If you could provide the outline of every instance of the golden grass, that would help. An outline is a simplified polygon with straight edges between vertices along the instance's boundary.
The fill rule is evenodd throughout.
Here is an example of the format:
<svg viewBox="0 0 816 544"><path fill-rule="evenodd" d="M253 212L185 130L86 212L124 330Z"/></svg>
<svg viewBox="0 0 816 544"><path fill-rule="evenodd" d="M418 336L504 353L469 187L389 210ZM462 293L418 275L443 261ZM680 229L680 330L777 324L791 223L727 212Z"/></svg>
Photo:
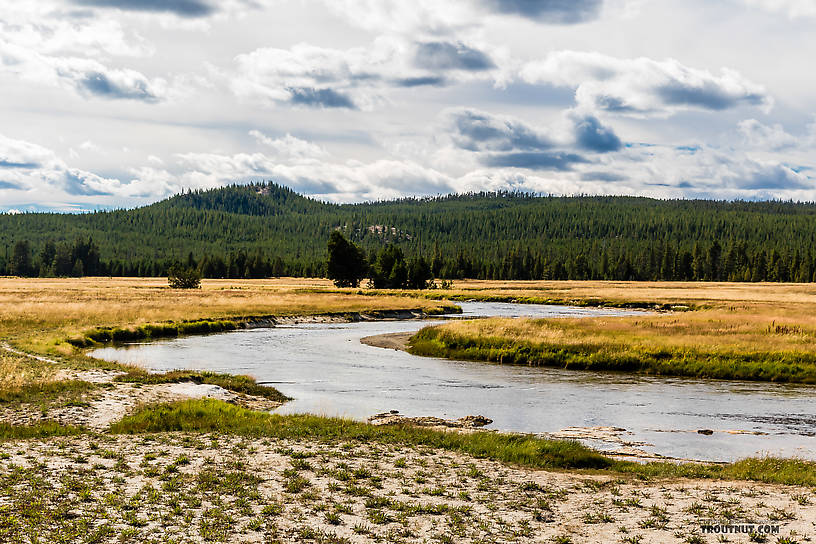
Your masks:
<svg viewBox="0 0 816 544"><path fill-rule="evenodd" d="M439 303L409 298L359 296L353 292L299 293L299 289L331 286L328 281L284 278L275 280L204 280L199 290L170 290L165 279L118 278L46 279L26 279L0 278L0 339L14 338L39 351L57 338L78 334L86 329L99 326L134 326L153 322L264 315L301 315L331 312L348 312L436 307Z"/></svg>
<svg viewBox="0 0 816 544"><path fill-rule="evenodd" d="M26 385L37 384L42 384L54 381L56 373L56 368L52 365L43 364L38 362L34 365L32 359L4 351L0 351L0 390L7 390L19 388Z"/></svg>
<svg viewBox="0 0 816 544"><path fill-rule="evenodd" d="M499 281L477 280L454 280L454 287L451 292L455 294L464 294L477 291L481 294L494 294L561 299L597 299L621 301L664 303L674 304L747 303L763 302L772 303L807 303L816 306L816 284L744 283L710 282L633 282L611 281Z"/></svg>
<svg viewBox="0 0 816 544"><path fill-rule="evenodd" d="M811 304L777 304L756 303L733 305L691 312L666 313L625 317L603 317L587 319L496 319L453 322L440 327L461 336L497 337L517 341L570 345L622 344L633 347L646 349L673 348L706 350L712 352L726 352L749 351L772 352L789 351L816 354L816 312Z"/></svg>

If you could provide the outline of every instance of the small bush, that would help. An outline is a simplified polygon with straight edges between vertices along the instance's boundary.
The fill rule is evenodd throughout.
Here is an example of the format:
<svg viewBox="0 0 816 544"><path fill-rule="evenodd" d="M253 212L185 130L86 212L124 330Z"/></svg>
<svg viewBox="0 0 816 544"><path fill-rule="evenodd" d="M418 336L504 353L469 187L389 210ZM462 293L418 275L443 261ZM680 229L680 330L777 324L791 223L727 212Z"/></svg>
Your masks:
<svg viewBox="0 0 816 544"><path fill-rule="evenodd" d="M173 265L168 271L168 283L171 288L178 289L195 289L200 288L201 279L201 275L199 271L193 268L185 268Z"/></svg>

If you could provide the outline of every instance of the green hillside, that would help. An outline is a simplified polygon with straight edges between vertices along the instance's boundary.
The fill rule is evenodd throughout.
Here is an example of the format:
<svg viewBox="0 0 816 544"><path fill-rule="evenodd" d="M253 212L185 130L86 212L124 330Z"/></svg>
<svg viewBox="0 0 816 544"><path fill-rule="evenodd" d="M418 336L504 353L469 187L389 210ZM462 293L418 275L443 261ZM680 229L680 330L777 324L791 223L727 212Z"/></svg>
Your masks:
<svg viewBox="0 0 816 544"><path fill-rule="evenodd" d="M0 216L0 273L18 272L22 252L28 254L27 275L58 274L163 275L174 261L191 262L210 276L323 275L327 237L336 228L370 252L395 242L410 257L421 254L432 263L435 277L471 277L505 279L651 279L815 281L816 204L784 202L731 202L692 200L658 200L634 197L545 197L514 193L484 193L342 205L314 201L276 184L252 184L182 194L143 208L81 214L32 213Z"/></svg>

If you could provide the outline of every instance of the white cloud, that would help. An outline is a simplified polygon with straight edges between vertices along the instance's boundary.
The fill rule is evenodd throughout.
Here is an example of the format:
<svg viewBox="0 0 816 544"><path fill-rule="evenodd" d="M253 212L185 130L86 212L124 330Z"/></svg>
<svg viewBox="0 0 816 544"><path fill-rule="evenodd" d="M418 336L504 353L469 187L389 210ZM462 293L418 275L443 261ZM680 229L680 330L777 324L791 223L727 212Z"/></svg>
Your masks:
<svg viewBox="0 0 816 544"><path fill-rule="evenodd" d="M642 117L651 116L669 116L680 110L722 110L743 105L757 106L767 110L774 102L764 87L748 80L735 71L723 67L719 74L688 67L673 59L659 61L647 58L622 59L595 52L559 51L549 54L543 59L527 63L521 70L520 76L523 81L534 84L545 84L575 88L577 104L582 108Z"/></svg>
<svg viewBox="0 0 816 544"><path fill-rule="evenodd" d="M256 140L272 150L276 156L287 158L300 159L315 159L328 156L328 152L320 146L305 140L295 137L288 133L283 137L275 139L269 137L257 130L253 130L248 133L256 139Z"/></svg>
<svg viewBox="0 0 816 544"><path fill-rule="evenodd" d="M777 151L796 147L799 143L799 139L788 133L784 129L781 124L775 124L771 126L765 125L755 119L748 119L738 123L738 128L744 139L745 144L750 147Z"/></svg>
<svg viewBox="0 0 816 544"><path fill-rule="evenodd" d="M356 47L343 50L321 47L303 43L295 45L288 49L274 48L261 48L235 57L236 73L222 72L222 77L228 79L233 90L239 97L259 100L268 104L286 104L298 106L369 110L384 103L388 89L440 86L458 82L478 80L494 80L502 76L490 56L476 45L465 44L459 41L431 41L415 42L391 36L381 36L365 47Z"/></svg>
<svg viewBox="0 0 816 544"><path fill-rule="evenodd" d="M743 0L748 6L761 8L773 12L778 12L787 14L790 18L803 17L816 17L816 3L812 0Z"/></svg>

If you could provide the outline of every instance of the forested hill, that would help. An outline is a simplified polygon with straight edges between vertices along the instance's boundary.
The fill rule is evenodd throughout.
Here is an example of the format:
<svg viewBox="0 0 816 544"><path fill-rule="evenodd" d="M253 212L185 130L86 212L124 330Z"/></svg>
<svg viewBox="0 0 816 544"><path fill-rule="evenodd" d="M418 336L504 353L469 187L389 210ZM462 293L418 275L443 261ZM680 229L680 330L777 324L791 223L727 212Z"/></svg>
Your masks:
<svg viewBox="0 0 816 544"><path fill-rule="evenodd" d="M816 269L816 204L781 202L730 202L695 200L660 200L632 197L544 197L515 193L485 193L345 205L321 203L274 184L253 184L182 194L143 208L84 214L42 214L0 215L0 274L59 275L101 274L124 275L162 275L175 260L197 266L209 277L260 277L270 275L323 275L328 235L338 227L350 239L372 253L391 243L397 244L409 258L420 254L430 261L436 278L472 277L506 279L682 279L756 281L815 281Z"/></svg>

